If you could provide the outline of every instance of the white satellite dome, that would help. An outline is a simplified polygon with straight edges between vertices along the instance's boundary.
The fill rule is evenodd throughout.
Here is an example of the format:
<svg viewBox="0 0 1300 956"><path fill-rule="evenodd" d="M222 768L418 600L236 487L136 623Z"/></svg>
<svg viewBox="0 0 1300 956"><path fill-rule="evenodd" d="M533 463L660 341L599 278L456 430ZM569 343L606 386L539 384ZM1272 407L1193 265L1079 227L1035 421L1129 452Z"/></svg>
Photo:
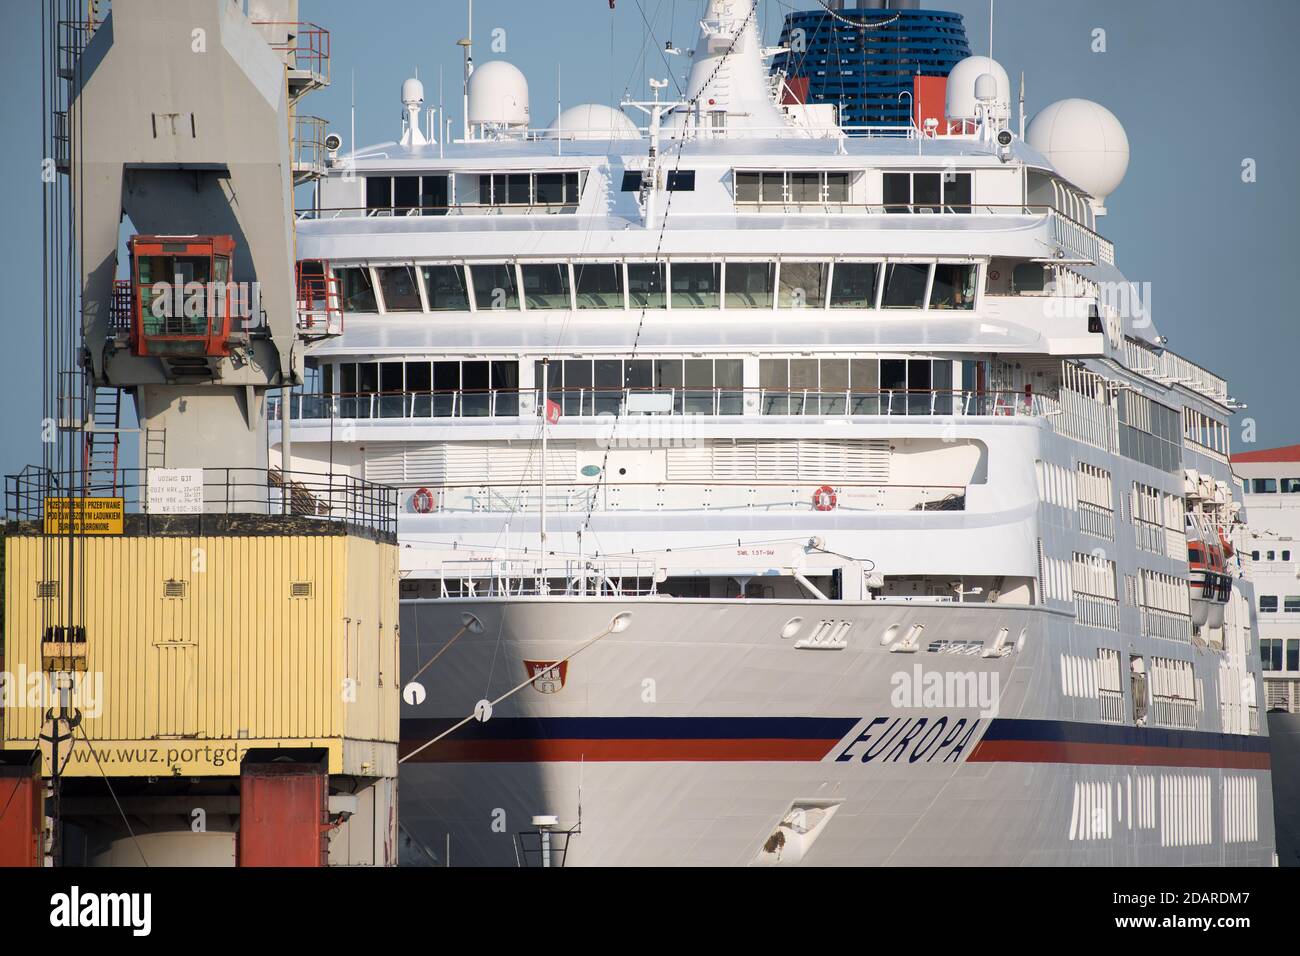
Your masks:
<svg viewBox="0 0 1300 956"><path fill-rule="evenodd" d="M403 105L409 106L414 105L418 106L422 104L424 100L424 89L423 85L419 79L413 77L405 80L402 85L401 92L401 98Z"/></svg>
<svg viewBox="0 0 1300 956"><path fill-rule="evenodd" d="M976 91L977 83L985 87L989 81L980 79L986 75L992 76L995 93L994 105L996 115L1006 117L1010 114L1011 94L1011 84L1005 69L993 59L985 56L969 56L955 64L948 75L946 83L945 113L948 118L956 120L974 120L980 116Z"/></svg>
<svg viewBox="0 0 1300 956"><path fill-rule="evenodd" d="M1105 214L1104 201L1123 181L1129 162L1129 144L1124 128L1114 114L1096 102L1077 98L1069 98L1052 103L1039 112L1029 124L1025 137L1027 144L1047 158L1058 173L1087 192L1095 199L1094 212Z"/></svg>
<svg viewBox="0 0 1300 956"><path fill-rule="evenodd" d="M578 140L639 139L641 135L634 122L620 110L601 104L582 104L565 109L547 129L548 135Z"/></svg>
<svg viewBox="0 0 1300 956"><path fill-rule="evenodd" d="M527 126L529 122L529 96L527 79L519 69L506 61L497 60L485 63L474 70L468 83L468 119L471 125L488 124L510 126Z"/></svg>

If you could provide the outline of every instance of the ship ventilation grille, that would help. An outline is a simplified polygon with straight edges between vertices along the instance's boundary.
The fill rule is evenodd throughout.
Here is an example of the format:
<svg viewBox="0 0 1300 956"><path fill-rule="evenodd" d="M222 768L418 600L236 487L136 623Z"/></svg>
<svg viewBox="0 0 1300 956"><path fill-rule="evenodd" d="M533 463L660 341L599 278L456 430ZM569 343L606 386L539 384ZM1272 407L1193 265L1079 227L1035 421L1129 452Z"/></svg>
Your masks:
<svg viewBox="0 0 1300 956"><path fill-rule="evenodd" d="M296 581L290 583L290 598L311 598L313 595L313 582L307 581Z"/></svg>
<svg viewBox="0 0 1300 956"><path fill-rule="evenodd" d="M185 598L187 595L187 582L171 579L163 582L163 596L166 598Z"/></svg>
<svg viewBox="0 0 1300 956"><path fill-rule="evenodd" d="M667 453L668 478L676 480L699 481L726 480L783 480L861 483L888 483L890 471L890 456L888 440L835 439L823 440L812 439L796 440L739 439L706 442L692 448L670 448Z"/></svg>
<svg viewBox="0 0 1300 956"><path fill-rule="evenodd" d="M485 483L502 484L532 483L540 479L541 457L529 443L485 442L436 443L432 442L377 442L366 445L365 476L368 480L389 483L468 485ZM547 481L573 481L577 473L576 446L571 442L549 442L547 461Z"/></svg>

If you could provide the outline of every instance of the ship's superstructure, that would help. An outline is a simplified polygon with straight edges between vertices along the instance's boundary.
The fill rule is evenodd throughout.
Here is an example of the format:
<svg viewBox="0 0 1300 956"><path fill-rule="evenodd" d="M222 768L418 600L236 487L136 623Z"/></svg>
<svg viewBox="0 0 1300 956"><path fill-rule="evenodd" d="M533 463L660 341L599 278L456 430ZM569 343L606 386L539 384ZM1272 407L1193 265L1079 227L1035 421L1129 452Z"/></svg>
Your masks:
<svg viewBox="0 0 1300 956"><path fill-rule="evenodd" d="M1227 451L1232 402L1224 380L1168 349L1151 322L1148 294L1124 278L1096 224L1128 161L1123 129L1111 113L1082 99L1053 104L1019 135L1005 71L981 57L948 79L948 123L845 133L812 111L783 107L767 79L752 2L710 0L683 100L570 108L545 129L530 129L526 81L509 63L482 64L468 81L466 135L448 141L445 122L422 124L422 89L408 80L401 142L336 153L297 229L297 256L338 286L345 328L308 351L308 385L271 413L292 426L291 466L399 485L402 576L402 824L410 859L474 863L1271 863L1273 830L1252 595L1223 554L1236 515Z"/></svg>

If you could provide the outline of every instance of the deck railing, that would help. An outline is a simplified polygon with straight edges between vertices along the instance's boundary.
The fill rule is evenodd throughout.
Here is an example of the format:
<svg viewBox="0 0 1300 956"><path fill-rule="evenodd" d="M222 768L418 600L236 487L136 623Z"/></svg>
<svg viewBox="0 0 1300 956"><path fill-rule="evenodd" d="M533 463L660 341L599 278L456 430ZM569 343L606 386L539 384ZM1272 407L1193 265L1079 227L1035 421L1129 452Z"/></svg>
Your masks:
<svg viewBox="0 0 1300 956"><path fill-rule="evenodd" d="M1048 396L1020 392L928 389L856 390L852 389L676 388L594 388L549 389L548 398L560 405L563 417L592 418L615 416L852 416L954 416L1041 417L1056 414L1059 406ZM420 391L321 393L292 392L287 402L277 395L269 398L268 415L273 420L283 420L286 409L293 420L414 419L540 416L541 389L526 389L456 389Z"/></svg>
<svg viewBox="0 0 1300 956"><path fill-rule="evenodd" d="M5 503L6 520L19 522L42 521L47 499L93 497L86 489L112 487L123 501L124 514L160 516L187 513L206 515L291 515L329 522L340 522L388 534L396 533L397 489L341 473L283 472L278 469L215 467L201 469L201 496L196 496L192 511L166 510L150 497L150 472L158 469L132 468L94 468L69 472L52 472L42 468L30 468L19 474L6 476Z"/></svg>

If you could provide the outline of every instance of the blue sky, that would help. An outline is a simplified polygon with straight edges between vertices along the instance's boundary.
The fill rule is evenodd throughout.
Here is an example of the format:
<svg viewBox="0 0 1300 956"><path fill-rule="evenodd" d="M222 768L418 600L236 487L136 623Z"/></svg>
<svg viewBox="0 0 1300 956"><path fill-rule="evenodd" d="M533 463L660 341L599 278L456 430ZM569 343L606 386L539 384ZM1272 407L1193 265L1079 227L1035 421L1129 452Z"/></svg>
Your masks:
<svg viewBox="0 0 1300 956"><path fill-rule="evenodd" d="M1295 258L1300 250L1300 125L1295 121L1298 87L1294 45L1300 33L1300 2L1289 0L995 0L993 52L1014 80L1025 71L1028 115L1058 98L1077 96L1097 100L1113 111L1126 126L1133 155L1126 180L1110 200L1102 231L1116 243L1119 264L1131 280L1151 283L1154 320L1174 350L1228 377L1232 394L1251 406L1233 422L1234 450L1300 442L1292 394L1300 332L1291 292L1300 286ZM606 0L477 0L474 35L476 60L510 59L529 76L534 125L549 123L559 94L564 105L646 95L646 76L665 77L664 41L692 46L702 0L619 0L612 14ZM0 157L0 182L10 222L0 241L11 279L5 321L10 344L0 352L5 401L0 424L0 472L12 473L39 456L40 362L40 4L33 0L6 0L0 62L8 95L0 103L7 148ZM459 116L461 53L455 42L465 31L464 0L300 0L300 15L332 30L333 87L308 98L305 110L325 118L348 139L354 87L357 139L362 144L393 139L399 131L401 81L418 70L430 105L439 99L440 75L448 114ZM963 13L973 52L989 52L988 0L949 0L932 6ZM774 43L785 11L814 7L814 0L762 0L765 39ZM1255 421L1256 445L1243 442L1243 419ZM1256 163L1256 182L1242 183L1242 161ZM1105 52L1093 52L1095 30L1105 30ZM666 57L672 69L685 69L685 58ZM506 50L492 52L494 35ZM644 42L649 21L655 41Z"/></svg>

